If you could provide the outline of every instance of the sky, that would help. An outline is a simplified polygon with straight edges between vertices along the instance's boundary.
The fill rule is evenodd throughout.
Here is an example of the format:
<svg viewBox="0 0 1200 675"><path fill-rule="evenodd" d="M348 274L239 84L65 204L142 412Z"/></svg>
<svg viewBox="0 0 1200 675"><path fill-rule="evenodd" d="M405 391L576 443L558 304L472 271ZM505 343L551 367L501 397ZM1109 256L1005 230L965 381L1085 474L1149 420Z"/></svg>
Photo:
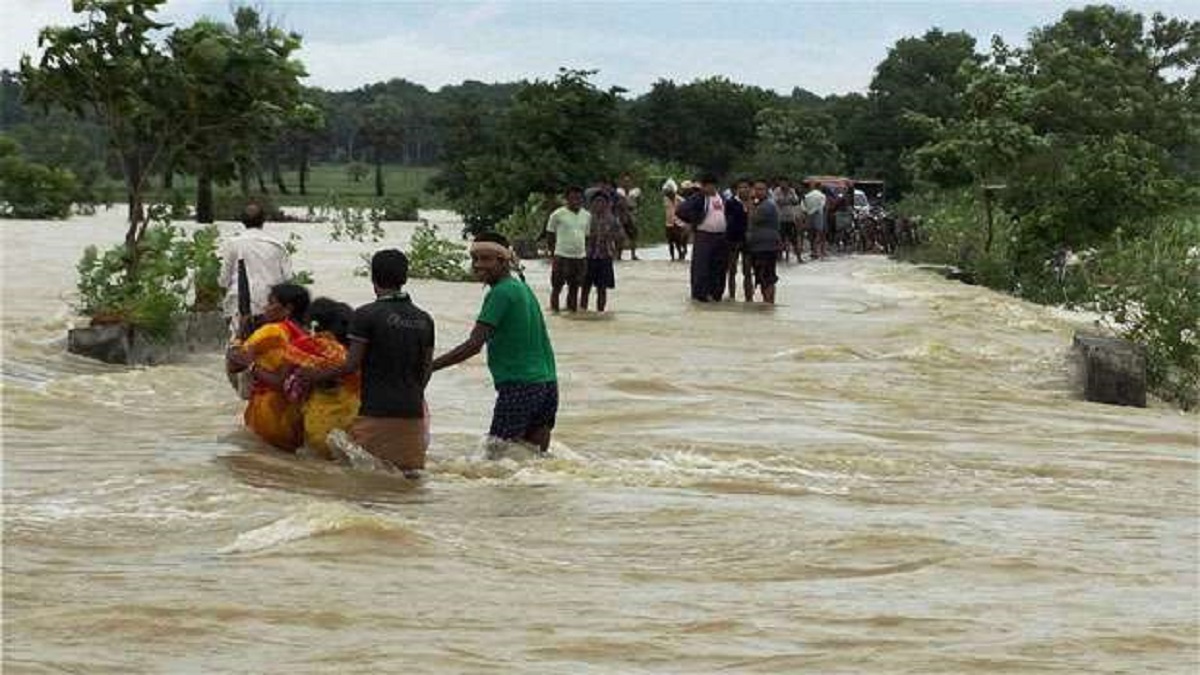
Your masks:
<svg viewBox="0 0 1200 675"><path fill-rule="evenodd" d="M787 94L797 86L821 95L866 92L876 66L900 37L919 36L935 25L947 32L963 30L976 37L979 51L986 51L994 34L1013 44L1022 44L1031 29L1055 22L1066 9L1086 3L1043 0L798 2L578 1L495 0L478 2L447 0L436 2L333 0L168 0L159 15L160 20L185 25L202 16L227 20L236 4L255 5L276 23L304 36L300 57L310 74L305 83L331 90L346 90L393 78L404 78L433 89L467 80L494 82L553 78L559 67L598 69L594 81L602 87L621 86L637 96L661 78L684 82L717 74ZM0 0L0 68L15 69L22 53L36 54L37 33L42 26L73 24L70 0ZM1200 19L1200 0L1129 0L1113 3L1149 16L1156 11L1179 18Z"/></svg>

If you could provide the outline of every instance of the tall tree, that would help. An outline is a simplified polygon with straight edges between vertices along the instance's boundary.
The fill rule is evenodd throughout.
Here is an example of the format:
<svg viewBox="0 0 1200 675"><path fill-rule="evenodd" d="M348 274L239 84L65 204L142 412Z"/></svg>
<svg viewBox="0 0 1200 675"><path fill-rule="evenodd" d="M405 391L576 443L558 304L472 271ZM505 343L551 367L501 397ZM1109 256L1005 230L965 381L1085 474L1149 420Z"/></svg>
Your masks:
<svg viewBox="0 0 1200 675"><path fill-rule="evenodd" d="M836 123L833 117L818 110L791 105L763 109L756 117L756 130L755 152L750 168L759 176L785 176L794 180L808 174L822 174L841 173L844 168L844 159L836 143Z"/></svg>
<svg viewBox="0 0 1200 675"><path fill-rule="evenodd" d="M125 2L106 2L102 0L76 0L72 9L83 17L82 24L64 28L44 28L39 36L39 46L45 49L37 67L27 55L21 60L21 81L29 100L45 107L60 106L81 116L89 112L105 127L110 148L119 159L128 195L129 223L125 238L129 271L137 268L137 246L144 234L143 197L149 175L155 174L185 130L176 112L181 104L178 96L183 90L181 75L172 60L157 45L157 33L168 26L154 21L150 16L164 0L129 0Z"/></svg>
<svg viewBox="0 0 1200 675"><path fill-rule="evenodd" d="M481 119L460 113L460 134L447 137L447 156L454 160L435 182L445 186L453 201L473 230L489 227L506 216L532 193L543 194L555 192L572 183L581 184L612 173L616 139L618 89L600 90L589 80L595 71L562 69L553 81L536 81L522 86L492 133Z"/></svg>
<svg viewBox="0 0 1200 675"><path fill-rule="evenodd" d="M909 122L913 114L948 122L962 117L961 96L969 81L961 69L964 63L978 63L983 58L975 52L975 38L964 32L946 33L934 27L919 38L911 37L898 40L878 67L869 89L869 111L855 139L859 147L847 153L861 157L862 164L853 168L859 173L874 173L885 179L892 194L900 194L911 186L911 176L904 167L903 160L905 155L931 140L929 127Z"/></svg>
<svg viewBox="0 0 1200 675"><path fill-rule="evenodd" d="M184 161L197 175L197 222L213 222L212 193L214 181L225 183L236 176L242 180L243 192L248 192L249 178L261 149L278 136L300 101L299 79L305 75L303 66L291 56L300 46L300 37L262 22L256 10L242 6L235 11L234 26L203 18L187 28L176 30L169 39L169 46L185 78L186 100L177 114L186 125L188 142L185 146Z"/></svg>
<svg viewBox="0 0 1200 675"><path fill-rule="evenodd" d="M361 134L364 141L371 149L373 162L375 169L375 195L383 198L385 189L383 174L384 163L393 156L402 145L404 139L403 128L403 110L397 100L385 94L378 96L362 109L360 121Z"/></svg>

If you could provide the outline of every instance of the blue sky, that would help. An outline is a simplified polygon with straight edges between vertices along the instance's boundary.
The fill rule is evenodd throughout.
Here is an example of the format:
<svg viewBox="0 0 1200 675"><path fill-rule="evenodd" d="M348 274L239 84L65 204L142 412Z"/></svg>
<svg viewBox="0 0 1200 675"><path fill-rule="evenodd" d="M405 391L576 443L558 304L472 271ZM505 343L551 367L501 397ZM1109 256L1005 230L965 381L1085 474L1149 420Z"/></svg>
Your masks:
<svg viewBox="0 0 1200 675"><path fill-rule="evenodd" d="M301 55L310 75L307 83L330 89L348 89L398 76L434 88L471 79L490 82L553 77L559 66L600 70L596 80L602 86L619 85L638 95L660 78L686 81L714 74L787 93L796 85L822 95L866 90L876 65L898 38L920 35L933 25L947 31L966 30L985 49L994 33L1013 43L1022 43L1031 28L1054 22L1067 9L1085 4L1058 0L945 2L581 2L487 1L483 2L325 1L251 0L278 23L305 36ZM0 67L15 68L21 53L35 51L37 30L43 25L72 23L69 0L0 0ZM160 17L184 24L200 16L228 19L233 1L170 0ZM1200 1L1130 0L1116 4L1148 15L1155 11L1195 20L1200 14Z"/></svg>

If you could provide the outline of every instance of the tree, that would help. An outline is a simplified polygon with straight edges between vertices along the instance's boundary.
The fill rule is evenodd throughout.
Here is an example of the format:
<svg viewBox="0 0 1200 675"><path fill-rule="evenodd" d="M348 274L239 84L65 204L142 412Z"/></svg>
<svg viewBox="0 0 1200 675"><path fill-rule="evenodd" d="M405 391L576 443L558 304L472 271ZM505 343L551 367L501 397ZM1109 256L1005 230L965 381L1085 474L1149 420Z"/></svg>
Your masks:
<svg viewBox="0 0 1200 675"><path fill-rule="evenodd" d="M877 67L868 94L869 108L861 124L857 124L848 154L861 162L852 168L857 173L875 174L885 179L892 194L903 193L911 184L911 176L902 164L905 155L931 140L930 129L927 125L912 123L918 116L948 122L962 117L961 97L969 80L961 69L964 64L977 63L982 59L975 51L975 39L965 32L946 33L934 27L919 38L902 38L890 49L888 55Z"/></svg>
<svg viewBox="0 0 1200 675"><path fill-rule="evenodd" d="M361 134L365 143L372 149L372 159L375 169L375 196L384 197L383 164L403 143L403 111L397 101L385 95L378 97L362 109L360 123Z"/></svg>
<svg viewBox="0 0 1200 675"><path fill-rule="evenodd" d="M447 154L454 160L436 182L444 187L472 230L492 227L532 194L554 193L571 184L582 184L613 174L616 141L618 89L598 90L590 80L595 71L561 69L554 81L537 81L523 85L492 133L481 121L460 111L461 135L446 138Z"/></svg>
<svg viewBox="0 0 1200 675"><path fill-rule="evenodd" d="M236 9L233 26L206 19L175 31L169 39L169 45L182 73L186 95L184 105L176 112L185 125L187 142L182 144L184 165L197 173L197 222L212 222L212 192L214 180L224 183L236 176L241 179L243 193L248 193L250 174L262 149L278 136L300 103L300 78L305 74L302 64L290 57L300 46L300 37L262 22L256 10L246 7Z"/></svg>
<svg viewBox="0 0 1200 675"><path fill-rule="evenodd" d="M20 156L17 142L0 134L0 209L6 217L38 219L49 218L65 218L69 215L72 202L77 190L73 174L67 170L45 166L41 164L27 161Z"/></svg>
<svg viewBox="0 0 1200 675"><path fill-rule="evenodd" d="M129 225L125 239L128 270L136 271L138 255L137 245L146 233L142 199L149 179L169 156L169 147L185 132L177 114L183 82L171 59L157 47L155 33L167 27L149 18L164 0L132 0L120 3L97 0L76 0L74 10L83 16L83 24L64 28L46 28L39 34L39 46L45 50L37 68L27 55L21 59L21 82L28 100L44 107L59 106L81 116L89 112L105 127L110 148L119 159L129 202Z"/></svg>
<svg viewBox="0 0 1200 675"><path fill-rule="evenodd" d="M840 173L844 167L844 159L836 143L836 123L833 117L821 111L793 106L764 108L756 117L756 130L755 153L749 167L758 177L785 176L794 179L810 174Z"/></svg>
<svg viewBox="0 0 1200 675"><path fill-rule="evenodd" d="M680 86L669 80L660 80L653 85L651 91L633 103L629 112L633 132L632 141L635 149L655 159L682 163L723 175L740 159L748 155L755 141L755 117L760 110L779 101L777 96L760 88L738 84L722 77L711 77Z"/></svg>
<svg viewBox="0 0 1200 675"><path fill-rule="evenodd" d="M1200 60L1200 22L1187 22L1154 15L1148 28L1142 15L1105 6L1066 11L1057 23L1031 31L1028 48L1015 50L996 38L987 62L967 65L959 72L970 80L961 100L962 118L950 121L910 115L911 122L926 129L931 141L913 153L909 165L919 178L943 186L973 182L1006 183L1003 204L1020 218L1013 252L1016 268L1033 269L1057 246L1089 247L1103 242L1123 225L1143 222L1179 206L1186 195L1182 182L1196 169L1181 160L1195 156L1197 104L1188 80L1173 73L1193 73Z"/></svg>

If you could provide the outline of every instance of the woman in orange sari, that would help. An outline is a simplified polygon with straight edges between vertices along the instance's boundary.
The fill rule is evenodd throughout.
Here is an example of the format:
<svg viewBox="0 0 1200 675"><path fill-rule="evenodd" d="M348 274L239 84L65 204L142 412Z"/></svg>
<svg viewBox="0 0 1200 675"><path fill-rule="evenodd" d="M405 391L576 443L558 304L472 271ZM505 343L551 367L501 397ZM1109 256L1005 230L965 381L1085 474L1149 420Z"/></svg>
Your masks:
<svg viewBox="0 0 1200 675"><path fill-rule="evenodd" d="M356 371L335 379L313 385L310 390L301 378L289 376L285 382L285 391L291 400L300 402L303 416L304 445L325 459L333 458L326 440L329 432L336 429L348 430L359 412L361 377ZM316 298L311 305L307 316L313 333L290 343L285 352L285 358L290 368L327 369L340 368L347 359L347 335L354 310L350 306L327 298Z"/></svg>
<svg viewBox="0 0 1200 675"><path fill-rule="evenodd" d="M280 284L272 287L262 317L265 323L258 328L241 344L232 346L227 353L227 367L231 373L249 369L253 377L253 384L244 416L245 425L266 442L277 448L294 452L303 442L303 427L300 405L288 399L283 390L284 380L290 369L286 360L287 346L307 336L297 322L307 313L309 302L309 292L302 286L294 284Z"/></svg>

